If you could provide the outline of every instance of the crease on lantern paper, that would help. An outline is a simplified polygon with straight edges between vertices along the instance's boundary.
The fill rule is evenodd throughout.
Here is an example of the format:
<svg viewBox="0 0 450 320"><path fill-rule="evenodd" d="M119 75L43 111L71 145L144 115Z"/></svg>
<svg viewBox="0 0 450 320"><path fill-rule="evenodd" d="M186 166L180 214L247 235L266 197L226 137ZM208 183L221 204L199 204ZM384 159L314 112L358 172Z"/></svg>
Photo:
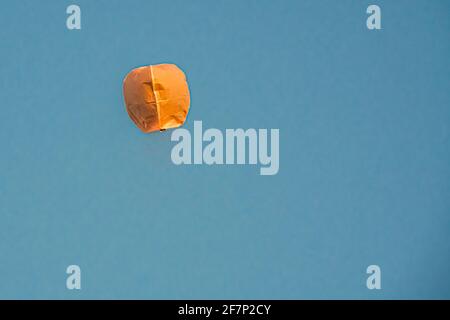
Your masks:
<svg viewBox="0 0 450 320"><path fill-rule="evenodd" d="M155 89L155 83L153 71L153 67L154 66L150 65L149 72L150 72L150 76L152 83L152 91L155 98L155 103L157 108L158 124L159 130L162 130L161 125L160 113L159 94L158 95Z"/></svg>

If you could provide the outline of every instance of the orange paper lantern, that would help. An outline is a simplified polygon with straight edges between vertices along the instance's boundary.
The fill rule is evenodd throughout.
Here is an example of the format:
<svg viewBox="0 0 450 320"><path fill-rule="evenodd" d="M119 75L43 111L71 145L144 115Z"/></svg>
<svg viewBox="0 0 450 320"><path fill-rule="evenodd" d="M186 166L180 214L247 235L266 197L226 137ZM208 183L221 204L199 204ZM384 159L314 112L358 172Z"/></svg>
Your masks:
<svg viewBox="0 0 450 320"><path fill-rule="evenodd" d="M145 133L179 127L185 122L189 110L190 100L190 95L185 75L175 64L161 64L141 67L133 70L125 77L123 85L123 92L127 111L130 117L137 126Z"/></svg>

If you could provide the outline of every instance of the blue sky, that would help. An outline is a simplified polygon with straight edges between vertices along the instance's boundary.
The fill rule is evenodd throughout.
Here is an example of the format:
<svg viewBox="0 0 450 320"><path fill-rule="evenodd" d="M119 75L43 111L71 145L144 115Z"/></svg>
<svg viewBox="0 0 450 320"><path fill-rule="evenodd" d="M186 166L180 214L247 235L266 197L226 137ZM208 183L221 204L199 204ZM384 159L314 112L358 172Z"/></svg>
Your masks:
<svg viewBox="0 0 450 320"><path fill-rule="evenodd" d="M9 1L1 4L0 104L0 298L125 298L152 299L215 298L293 299L308 298L450 298L449 258L450 246L450 55L448 1L138 1ZM260 176L257 166L175 166L170 160L170 131L148 135L141 133L127 116L122 95L122 79L134 67L167 62L178 64L186 73L191 93L191 108L185 128L192 131L194 120L202 120L204 128L278 128L280 132L280 170L276 176ZM369 31L366 27L366 7L375 2L382 9L382 31ZM66 30L66 7L74 2L82 8L82 30ZM82 291L66 290L66 266L76 264L82 268ZM382 291L366 289L366 268L375 263L382 269Z"/></svg>

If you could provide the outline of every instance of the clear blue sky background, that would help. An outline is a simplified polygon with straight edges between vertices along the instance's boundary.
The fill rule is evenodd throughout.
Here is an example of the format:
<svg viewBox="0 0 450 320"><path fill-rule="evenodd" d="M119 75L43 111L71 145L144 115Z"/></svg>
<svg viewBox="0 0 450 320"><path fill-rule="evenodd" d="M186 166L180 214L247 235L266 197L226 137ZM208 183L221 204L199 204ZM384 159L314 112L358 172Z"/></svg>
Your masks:
<svg viewBox="0 0 450 320"><path fill-rule="evenodd" d="M450 298L450 30L450 1L198 1L3 1L0 12L0 298L288 298ZM257 166L174 166L170 160L170 131L147 135L140 132L126 115L122 94L122 79L134 67L165 62L177 63L187 74L192 96L191 110L185 127L192 131L194 120L202 120L204 128L280 128L280 170L277 176L260 176ZM82 31L66 30L66 7L74 2L82 7ZM374 2L382 8L382 31L366 30L366 7ZM82 291L66 290L66 266L77 263L82 269ZM366 266L377 263L382 269L382 291L366 289Z"/></svg>

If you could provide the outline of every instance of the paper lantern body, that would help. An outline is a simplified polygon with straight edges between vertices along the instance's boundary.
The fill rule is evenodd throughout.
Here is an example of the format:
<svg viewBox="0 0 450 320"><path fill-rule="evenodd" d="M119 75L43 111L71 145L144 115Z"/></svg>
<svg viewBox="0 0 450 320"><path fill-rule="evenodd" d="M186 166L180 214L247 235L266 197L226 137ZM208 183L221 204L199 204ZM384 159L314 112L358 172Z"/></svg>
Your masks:
<svg viewBox="0 0 450 320"><path fill-rule="evenodd" d="M161 64L159 65L146 66L134 69L125 77L123 85L123 92L127 111L130 117L139 128L145 133L179 127L185 122L189 110L190 102L190 96L185 74L175 64Z"/></svg>

